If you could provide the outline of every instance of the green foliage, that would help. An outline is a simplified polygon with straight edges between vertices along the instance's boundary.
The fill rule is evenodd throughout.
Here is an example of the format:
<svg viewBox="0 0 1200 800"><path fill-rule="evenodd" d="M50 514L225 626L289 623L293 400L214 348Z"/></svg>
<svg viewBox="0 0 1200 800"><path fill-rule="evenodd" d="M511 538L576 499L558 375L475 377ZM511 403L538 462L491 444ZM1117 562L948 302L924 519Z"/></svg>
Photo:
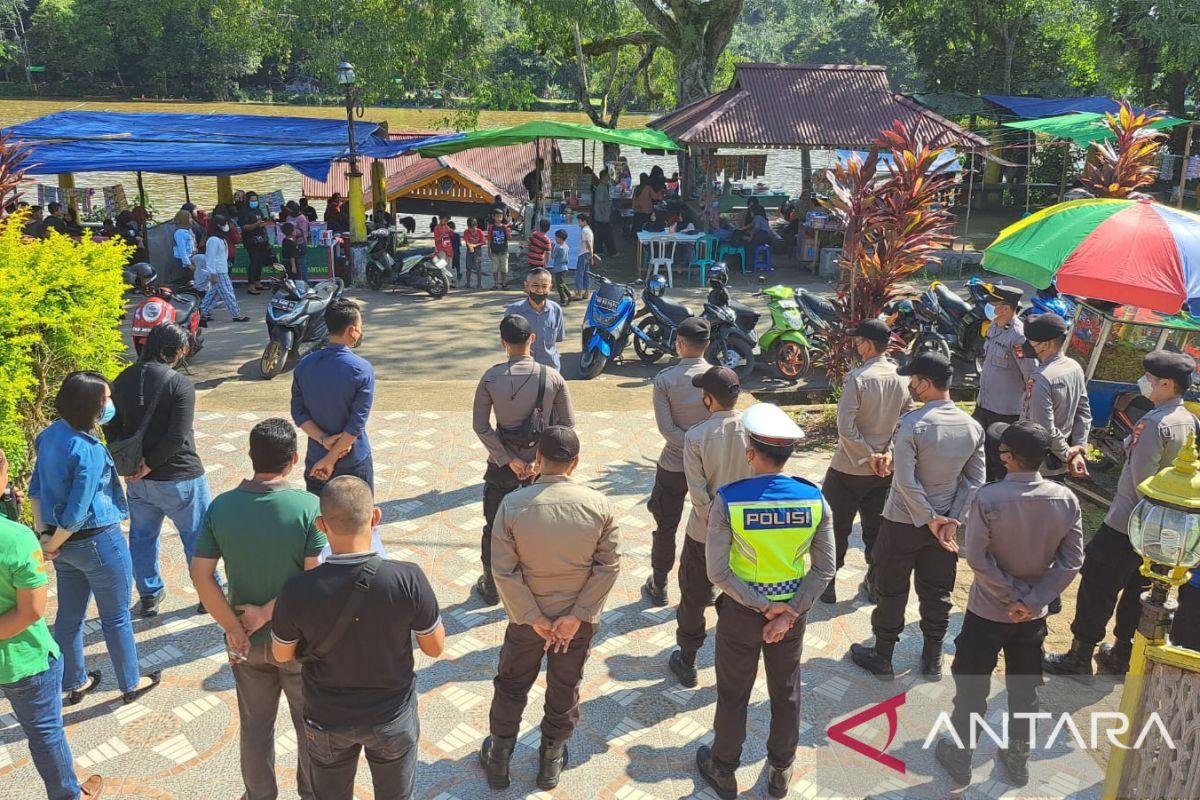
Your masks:
<svg viewBox="0 0 1200 800"><path fill-rule="evenodd" d="M24 217L17 214L0 227L0 443L13 465L13 476L26 475L34 436L53 419L53 398L64 376L72 371L89 368L114 377L124 348L119 325L124 309L124 284L121 276L131 249L115 240L97 245L89 240L79 243L54 233L47 240L26 240L21 233Z"/></svg>

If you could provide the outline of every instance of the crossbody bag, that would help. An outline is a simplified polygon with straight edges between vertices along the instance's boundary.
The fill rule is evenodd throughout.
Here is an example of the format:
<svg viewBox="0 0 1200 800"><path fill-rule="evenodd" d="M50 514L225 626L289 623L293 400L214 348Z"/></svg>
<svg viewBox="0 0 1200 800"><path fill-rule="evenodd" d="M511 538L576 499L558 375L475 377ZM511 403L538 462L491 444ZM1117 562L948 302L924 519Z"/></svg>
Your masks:
<svg viewBox="0 0 1200 800"><path fill-rule="evenodd" d="M376 553L366 560L360 567L355 577L353 590L343 606L339 615L333 626L320 643L310 650L297 654L295 660L300 664L318 661L326 657L334 648L343 636L356 615L367 595L374 577L383 559Z"/></svg>

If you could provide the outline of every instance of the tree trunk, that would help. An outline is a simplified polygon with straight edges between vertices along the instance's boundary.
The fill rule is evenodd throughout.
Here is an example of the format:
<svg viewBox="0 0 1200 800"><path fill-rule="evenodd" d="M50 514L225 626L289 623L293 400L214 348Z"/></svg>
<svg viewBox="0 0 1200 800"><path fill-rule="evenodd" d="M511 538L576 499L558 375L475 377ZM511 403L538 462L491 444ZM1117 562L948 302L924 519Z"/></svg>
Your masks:
<svg viewBox="0 0 1200 800"><path fill-rule="evenodd" d="M715 70L715 64L708 64L705 49L704 31L703 26L695 23L682 23L680 27L680 37L674 50L677 68L676 106L681 107L689 103L707 96L711 90L712 76Z"/></svg>

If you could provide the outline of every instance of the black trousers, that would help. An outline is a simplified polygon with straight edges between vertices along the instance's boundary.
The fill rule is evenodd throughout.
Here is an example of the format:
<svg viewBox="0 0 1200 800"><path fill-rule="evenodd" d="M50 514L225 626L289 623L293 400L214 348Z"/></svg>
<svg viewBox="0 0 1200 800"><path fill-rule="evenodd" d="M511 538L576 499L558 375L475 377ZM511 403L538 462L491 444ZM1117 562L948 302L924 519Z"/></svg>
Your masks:
<svg viewBox="0 0 1200 800"><path fill-rule="evenodd" d="M497 465L489 461L484 474L484 492L483 499L484 523L481 540L481 560L484 568L490 571L491 559L491 536L492 526L500 505L505 496L518 488L530 485L532 480L520 481L509 467Z"/></svg>
<svg viewBox="0 0 1200 800"><path fill-rule="evenodd" d="M1182 585L1179 589L1178 608L1174 615L1174 619L1170 633L1170 641L1174 645L1200 651L1200 588L1189 584Z"/></svg>
<svg viewBox="0 0 1200 800"><path fill-rule="evenodd" d="M718 620L715 632L717 700L713 729L714 739L711 748L713 760L720 767L735 769L739 766L746 730L747 709L757 675L760 653L765 666L771 716L767 745L767 763L778 768L786 768L793 763L799 737L801 685L800 668L805 620L799 618L781 642L767 644L762 640L762 631L768 620L761 614L724 596L718 602Z"/></svg>
<svg viewBox="0 0 1200 800"><path fill-rule="evenodd" d="M925 638L936 641L943 641L948 626L951 607L950 596L954 586L958 556L944 549L928 528L899 523L883 518L881 524L880 534L874 548L876 605L871 618L873 631L878 641L897 641L904 627L904 614L910 587L910 577L914 579L920 610L920 627Z"/></svg>
<svg viewBox="0 0 1200 800"><path fill-rule="evenodd" d="M274 262L274 254L270 244L244 245L249 258L248 275L248 283L252 285L259 283L262 277L263 268Z"/></svg>
<svg viewBox="0 0 1200 800"><path fill-rule="evenodd" d="M879 532L881 516L891 483L891 477L881 478L875 475L852 475L829 468L824 478L822 492L832 512L837 568L842 568L856 514L860 518L865 557L868 565L868 584L873 583L873 549Z"/></svg>
<svg viewBox="0 0 1200 800"><path fill-rule="evenodd" d="M566 305L570 300L572 295L572 289L568 286L567 281L569 270L563 270L554 273L554 286L560 299L560 304Z"/></svg>
<svg viewBox="0 0 1200 800"><path fill-rule="evenodd" d="M357 477L366 482L374 494L373 469L373 455L352 464L347 464L345 459L338 461L329 480L345 475ZM306 465L305 474L305 483L307 491L313 494L320 495L328 481L322 481L312 477L308 472L311 467Z"/></svg>
<svg viewBox="0 0 1200 800"><path fill-rule="evenodd" d="M657 466L654 485L648 503L648 508L655 522L655 528L652 533L652 542L651 565L656 575L667 575L675 565L676 553L676 535L682 516L687 489L686 475L682 472L673 472Z"/></svg>
<svg viewBox="0 0 1200 800"><path fill-rule="evenodd" d="M985 436L985 458L986 480L990 482L1003 479L1008 472L999 459L999 443L993 443L990 438ZM1018 421L1020 415L1008 415L992 412L977 405L972 417L984 428L985 433L990 425L998 422L1011 423Z"/></svg>
<svg viewBox="0 0 1200 800"><path fill-rule="evenodd" d="M613 224L610 222L605 222L594 220L596 250L597 254L602 254L613 255L618 252L614 243Z"/></svg>
<svg viewBox="0 0 1200 800"><path fill-rule="evenodd" d="M544 641L531 626L508 623L500 654L497 675L494 681L494 694L489 716L490 732L494 737L513 737L517 736L530 689L536 680L545 657L547 690L544 699L544 715L541 724L542 740L548 743L565 742L572 735L580 718L579 697L583 674L595 628L591 623L583 622L566 653L544 652Z"/></svg>
<svg viewBox="0 0 1200 800"><path fill-rule="evenodd" d="M1039 712L1038 690L1042 682L1043 645L1047 630L1045 620L1040 619L1019 623L1000 623L978 616L968 610L964 616L962 628L955 640L956 650L951 669L956 689L950 722L962 743L969 748L972 713L985 718L991 678L997 664L998 654L1003 650L1006 667L1005 678L1008 700L1010 742L1030 742L1032 719L1011 716L1019 713L1032 714Z"/></svg>
<svg viewBox="0 0 1200 800"><path fill-rule="evenodd" d="M1141 558L1133 548L1127 535L1103 523L1086 547L1076 604L1076 613L1071 628L1074 638L1088 644L1095 645L1104 639L1106 627L1115 609L1116 613L1114 631L1116 642L1131 642L1141 614L1140 595L1149 588L1149 581L1140 574Z"/></svg>
<svg viewBox="0 0 1200 800"><path fill-rule="evenodd" d="M706 637L706 624L705 613L711 593L712 585L707 576L705 545L685 535L680 559L679 578L680 598L677 608L677 623L676 640L682 652L693 655L702 647Z"/></svg>

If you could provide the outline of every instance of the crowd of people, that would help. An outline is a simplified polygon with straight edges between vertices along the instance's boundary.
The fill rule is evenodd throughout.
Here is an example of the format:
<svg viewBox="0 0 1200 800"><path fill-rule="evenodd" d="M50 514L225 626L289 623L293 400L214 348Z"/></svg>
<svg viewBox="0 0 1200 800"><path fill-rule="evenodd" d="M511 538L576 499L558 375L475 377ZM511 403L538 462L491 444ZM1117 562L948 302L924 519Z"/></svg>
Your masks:
<svg viewBox="0 0 1200 800"><path fill-rule="evenodd" d="M676 644L662 666L684 687L698 686L697 655L708 636L707 606L715 605L716 702L711 743L696 748L697 771L719 798L736 798L748 707L759 661L765 665L771 720L766 743L769 795L787 796L799 738L803 629L816 601L835 606L855 518L859 519L868 570L858 590L872 605L873 643L851 645L848 659L877 678L891 680L911 584L916 586L923 643L919 675L940 681L961 547L974 578L956 642L952 723L958 737L939 741L935 755L958 785L971 781L970 719L987 711L988 678L1004 652L1010 713L1035 714L1043 671L1091 679L1094 652L1115 609L1117 641L1094 660L1111 673L1127 670L1140 595L1147 584L1126 533L1142 480L1170 464L1197 423L1181 404L1196 367L1188 355L1158 351L1145 356L1141 390L1155 406L1129 441L1116 496L1103 526L1084 550L1080 505L1063 478L1086 473L1084 451L1091 419L1081 368L1061 352L1067 330L1054 314L1020 321L1021 290L997 284L974 417L950 401L951 364L940 354L922 353L900 368L886 356L891 332L882 320L866 320L848 332L859 366L848 373L837 404L838 447L821 483L785 471L804 434L789 415L769 403L745 405L737 373L702 360L712 334L708 321L689 317L678 326L677 362L655 376L652 409L664 442L649 499L653 545L643 594L654 607L671 603L670 574L677 564ZM377 797L411 797L418 765L419 726L413 644L435 659L446 643L438 597L420 566L387 559L380 539L368 423L376 389L374 367L354 351L363 338L363 317L355 301L339 298L324 311L330 343L303 358L292 376L290 417L261 420L248 434L251 473L234 488L213 498L193 433L196 389L174 368L187 352L188 333L172 323L154 328L139 359L110 382L94 371L70 374L56 393L57 419L38 436L29 495L36 534L13 520L0 520L0 686L29 740L32 759L52 800L101 795L103 778L77 779L60 715L105 682L104 669L86 669L82 626L89 599L95 597L113 679L127 704L156 689L162 673L140 674L131 616L154 617L169 591L158 569L163 520L176 526L200 607L224 633L237 694L242 777L249 800L277 796L274 725L280 696L286 696L297 738L297 788L302 798L351 799L359 754L365 751ZM579 722L582 677L606 601L623 566L619 532L610 499L573 477L584 454L556 344L564 339L562 308L551 297L557 246L544 247L525 279L525 300L507 306L497 328L506 359L484 372L475 392L471 425L486 452L478 593L486 605L502 603L509 620L498 654L489 725L478 756L490 787L507 788L522 713L543 662L547 673L536 786L552 791L570 764L569 743ZM1070 653L1044 654L1047 616L1082 571ZM1017 724L998 756L1012 785L1028 782L1031 728ZM1174 642L1200 648L1200 606L1193 592L1178 610ZM52 631L45 622L48 562L56 573L58 605ZM239 226L245 237L261 219L250 194ZM303 435L303 491L292 482ZM175 223L179 232L192 230L184 210ZM214 210L215 229L234 224ZM0 453L0 492L8 469Z"/></svg>

